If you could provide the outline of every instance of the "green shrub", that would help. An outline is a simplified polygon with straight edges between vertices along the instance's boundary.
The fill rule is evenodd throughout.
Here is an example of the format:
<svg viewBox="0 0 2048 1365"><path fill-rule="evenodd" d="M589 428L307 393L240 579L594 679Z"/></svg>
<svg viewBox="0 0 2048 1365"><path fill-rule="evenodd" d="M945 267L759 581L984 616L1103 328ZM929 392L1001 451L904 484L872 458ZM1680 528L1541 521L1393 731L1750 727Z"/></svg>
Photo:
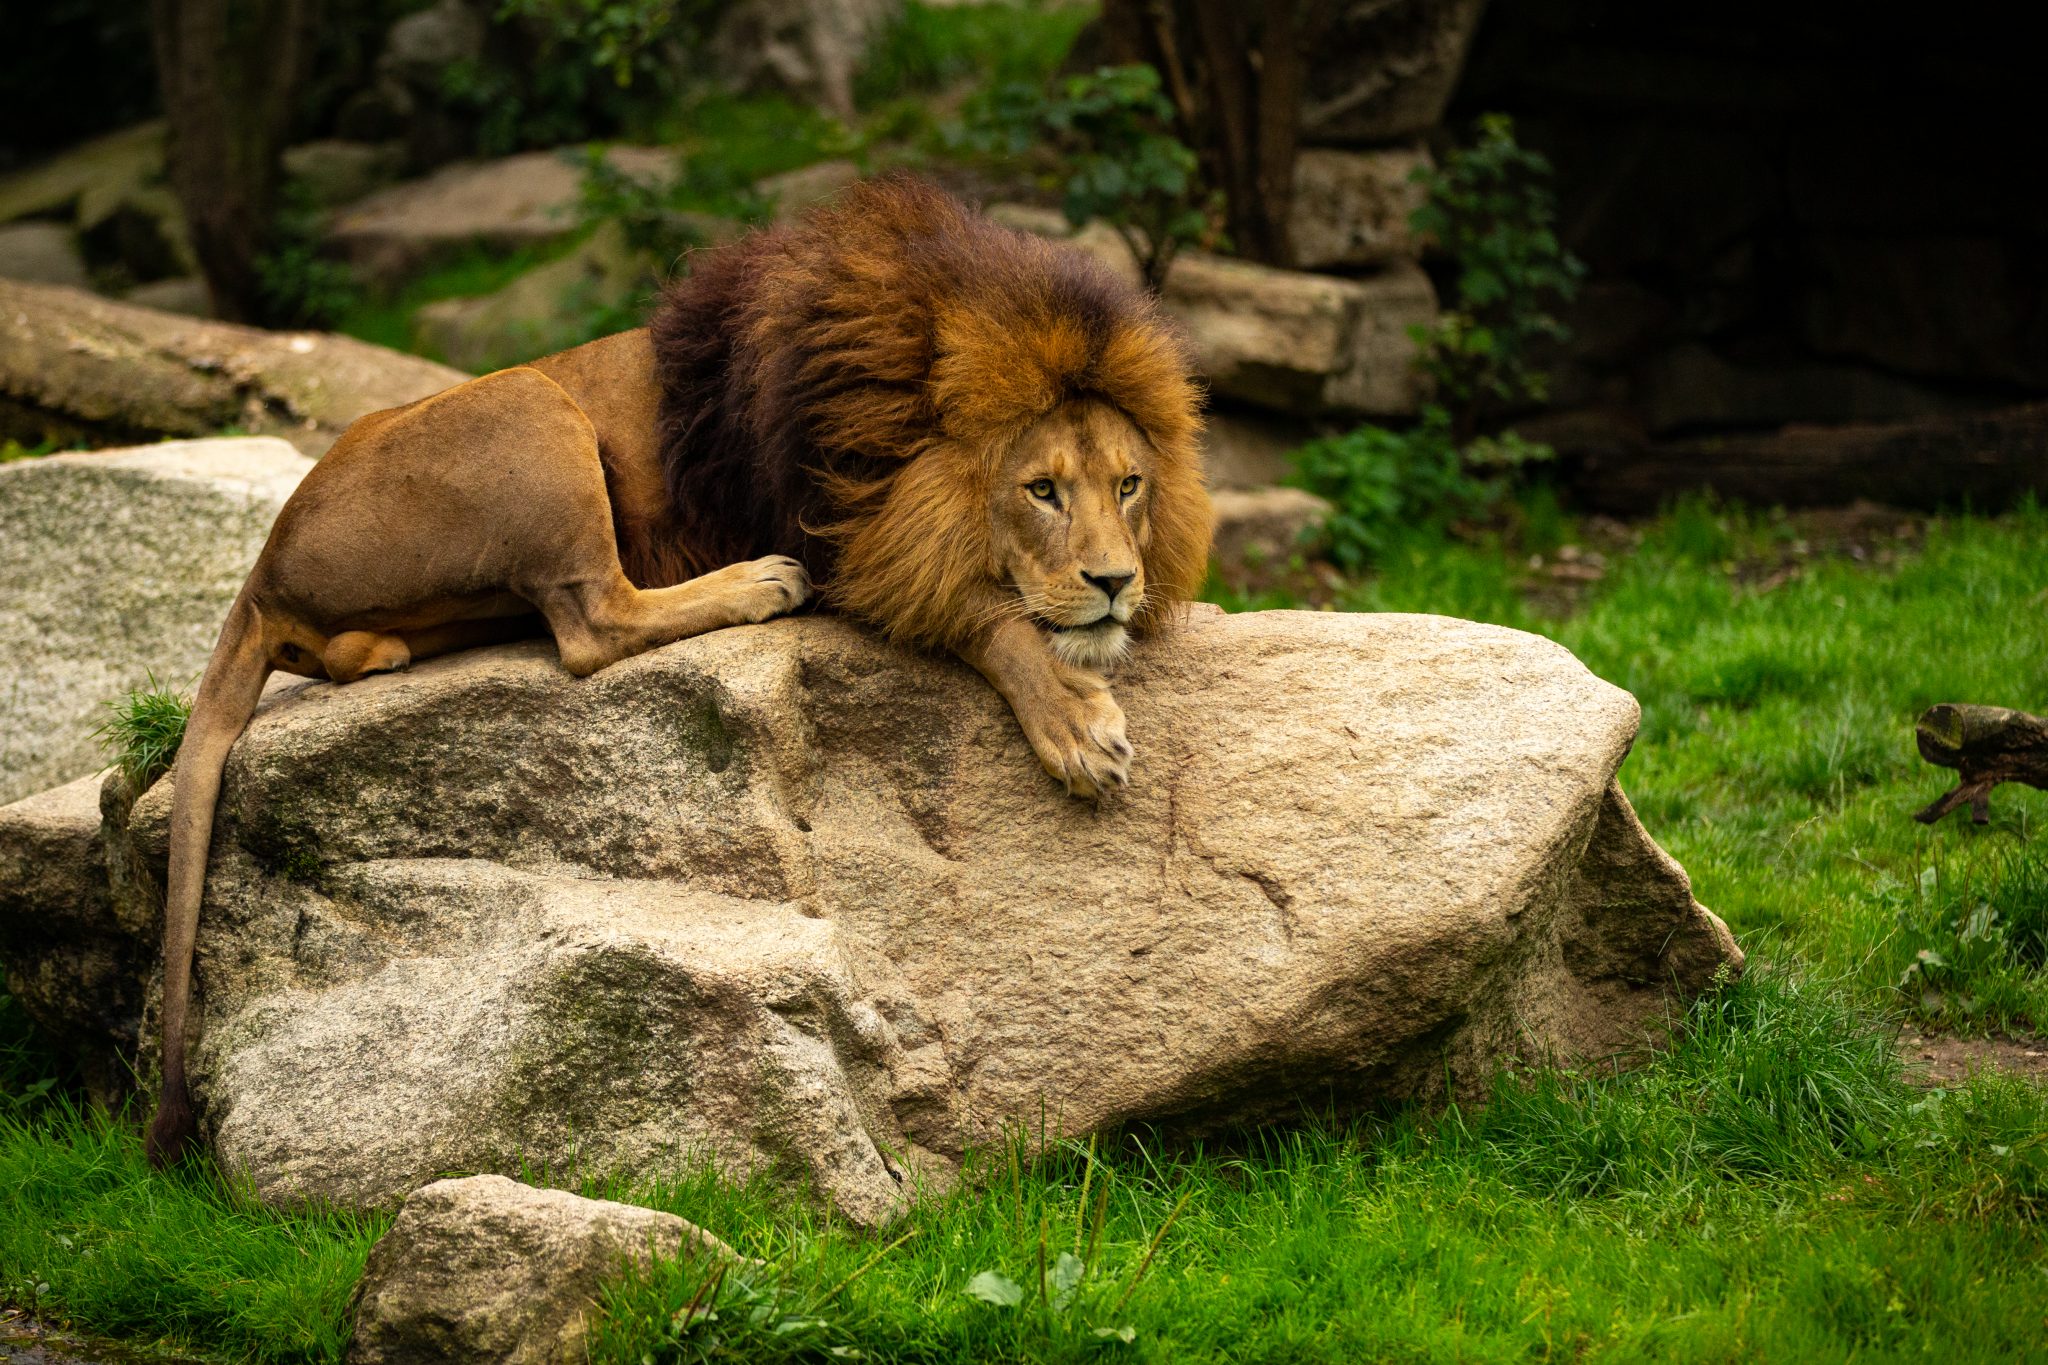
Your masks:
<svg viewBox="0 0 2048 1365"><path fill-rule="evenodd" d="M264 306L271 325L331 327L359 305L363 292L349 265L327 254L323 245L326 214L304 185L293 181L285 186L269 245L254 261Z"/></svg>
<svg viewBox="0 0 2048 1365"><path fill-rule="evenodd" d="M484 58L453 63L443 74L443 94L451 106L476 118L478 151L498 156L525 147L558 145L627 132L643 132L665 120L676 103L691 53L720 12L715 0L503 0L494 16L495 28Z"/></svg>
<svg viewBox="0 0 2048 1365"><path fill-rule="evenodd" d="M1510 117L1495 113L1479 119L1474 142L1447 155L1440 168L1420 167L1414 177L1428 196L1411 217L1411 226L1454 263L1450 304L1431 326L1412 329L1422 367L1436 383L1438 399L1456 414L1461 436L1469 433L1483 406L1491 402L1544 401L1548 376L1534 366L1534 351L1542 340L1564 338L1568 332L1549 308L1574 296L1585 267L1559 243L1554 231L1555 201L1548 184L1551 170L1546 158L1517 144Z"/></svg>
<svg viewBox="0 0 2048 1365"><path fill-rule="evenodd" d="M1881 878L1877 894L1895 908L1899 933L1912 956L1897 982L1909 1010L1932 1024L1974 1029L2024 1015L2032 986L2048 969L2048 857L2022 843L1928 864L1915 879Z"/></svg>
<svg viewBox="0 0 2048 1365"><path fill-rule="evenodd" d="M1329 556L1340 567L1355 573L1374 564L1392 540L1420 527L1489 514L1523 468L1552 459L1553 451L1510 430L1480 435L1479 424L1490 404L1543 399L1548 377L1533 362L1537 342L1566 334L1562 324L1547 310L1554 300L1571 297L1584 267L1561 248L1551 228L1555 206L1547 186L1548 162L1515 143L1510 119L1492 114L1481 119L1475 145L1451 152L1440 167L1416 172L1429 197L1411 217L1411 225L1457 262L1451 304L1431 326L1411 328L1418 367L1432 378L1436 395L1415 425L1402 431L1370 424L1310 443L1294 453L1295 482L1328 499L1335 509L1323 528Z"/></svg>
<svg viewBox="0 0 2048 1365"><path fill-rule="evenodd" d="M1050 87L1019 82L1001 84L972 100L956 142L964 148L1002 160L1020 161L1035 154L1053 159L1045 178L1061 192L1063 213L1074 227L1101 218L1119 233L1152 289L1160 288L1175 256L1185 245L1221 242L1212 224L1220 211L1220 197L1202 189L1196 154L1172 132L1172 109L1161 92L1158 74L1150 65L1131 64L1068 77Z"/></svg>

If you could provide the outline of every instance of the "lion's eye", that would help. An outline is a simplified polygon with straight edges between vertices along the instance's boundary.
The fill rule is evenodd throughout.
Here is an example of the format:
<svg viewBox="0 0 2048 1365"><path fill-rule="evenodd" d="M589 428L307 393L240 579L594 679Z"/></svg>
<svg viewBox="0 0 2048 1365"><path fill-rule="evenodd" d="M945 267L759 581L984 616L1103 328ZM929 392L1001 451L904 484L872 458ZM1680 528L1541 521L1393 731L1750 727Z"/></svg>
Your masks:
<svg viewBox="0 0 2048 1365"><path fill-rule="evenodd" d="M1126 476L1122 481L1120 487L1120 495L1125 498L1134 495L1140 485L1140 477L1134 473Z"/></svg>
<svg viewBox="0 0 2048 1365"><path fill-rule="evenodd" d="M1051 479L1045 478L1040 478L1026 485L1028 492L1033 496L1042 500L1050 501L1054 499L1055 485Z"/></svg>

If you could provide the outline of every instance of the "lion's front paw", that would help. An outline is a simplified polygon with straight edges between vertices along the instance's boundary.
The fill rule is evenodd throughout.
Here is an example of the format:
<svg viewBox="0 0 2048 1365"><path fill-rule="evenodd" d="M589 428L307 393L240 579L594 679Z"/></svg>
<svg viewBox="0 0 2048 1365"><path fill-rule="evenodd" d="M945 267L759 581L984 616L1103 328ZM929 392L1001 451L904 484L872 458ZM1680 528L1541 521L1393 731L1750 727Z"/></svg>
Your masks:
<svg viewBox="0 0 2048 1365"><path fill-rule="evenodd" d="M717 572L719 576L726 579L735 622L757 623L791 611L804 604L813 593L804 567L790 557L777 555L731 565Z"/></svg>
<svg viewBox="0 0 2048 1365"><path fill-rule="evenodd" d="M1064 690L1035 708L1032 714L1019 713L1019 720L1032 747L1048 773L1065 784L1070 795L1094 801L1111 788L1127 786L1133 749L1126 737L1124 715L1105 685L1098 685L1082 690Z"/></svg>

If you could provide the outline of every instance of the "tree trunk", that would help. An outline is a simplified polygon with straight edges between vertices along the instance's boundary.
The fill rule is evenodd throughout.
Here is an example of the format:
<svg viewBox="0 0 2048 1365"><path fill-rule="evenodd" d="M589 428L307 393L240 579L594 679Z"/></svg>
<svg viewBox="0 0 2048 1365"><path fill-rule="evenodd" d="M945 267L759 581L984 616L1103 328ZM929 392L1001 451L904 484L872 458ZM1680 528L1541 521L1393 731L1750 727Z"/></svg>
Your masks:
<svg viewBox="0 0 2048 1365"><path fill-rule="evenodd" d="M1105 47L1114 62L1145 62L1157 68L1176 110L1180 136L1196 149L1209 182L1223 191L1235 253L1268 264L1288 267L1294 260L1288 231L1306 62L1304 48L1312 25L1307 12L1320 9L1315 0L1270 0L1255 6L1228 0L1107 0L1102 9Z"/></svg>
<svg viewBox="0 0 2048 1365"><path fill-rule="evenodd" d="M1976 824L1989 822L1989 794L1998 783L2012 781L2048 790L2048 720L2007 708L1964 704L1937 704L1923 713L1916 726L1916 740L1920 753L1928 762L1959 771L1959 786L1916 814L1918 821L1931 824L1967 802Z"/></svg>
<svg viewBox="0 0 2048 1365"><path fill-rule="evenodd" d="M187 218L193 247L218 316L228 320L260 321L265 310L257 262L270 237L281 175L280 161L316 0L154 0L153 15L158 72L169 129L168 163L172 185Z"/></svg>

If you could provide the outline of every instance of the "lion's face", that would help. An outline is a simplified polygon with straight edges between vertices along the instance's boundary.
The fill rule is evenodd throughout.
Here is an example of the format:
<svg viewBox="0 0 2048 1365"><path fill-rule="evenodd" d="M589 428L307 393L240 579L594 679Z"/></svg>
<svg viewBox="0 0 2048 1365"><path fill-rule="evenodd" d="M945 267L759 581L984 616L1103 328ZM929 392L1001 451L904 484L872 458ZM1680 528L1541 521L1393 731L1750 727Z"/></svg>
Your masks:
<svg viewBox="0 0 2048 1365"><path fill-rule="evenodd" d="M1031 425L1013 445L995 481L992 499L992 552L1001 575L1019 595L1027 615L1045 628L1057 655L1070 664L1099 668L1115 661L1128 646L1128 624L1144 605L1147 586L1143 555L1149 537L1148 494L1156 454L1138 428L1114 407L1094 399L1066 402Z"/></svg>

